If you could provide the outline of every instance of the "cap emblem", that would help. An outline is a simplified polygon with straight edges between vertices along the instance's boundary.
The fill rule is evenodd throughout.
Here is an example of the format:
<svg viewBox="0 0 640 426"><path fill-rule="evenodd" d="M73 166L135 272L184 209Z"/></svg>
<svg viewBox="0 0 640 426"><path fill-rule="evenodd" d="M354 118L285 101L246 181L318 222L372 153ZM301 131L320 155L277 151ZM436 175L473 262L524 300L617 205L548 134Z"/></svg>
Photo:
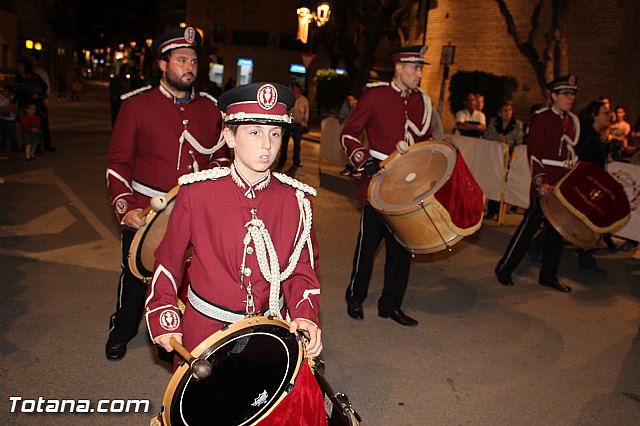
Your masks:
<svg viewBox="0 0 640 426"><path fill-rule="evenodd" d="M195 29L192 27L187 27L184 32L184 39L185 39L187 43L193 44L195 41Z"/></svg>
<svg viewBox="0 0 640 426"><path fill-rule="evenodd" d="M276 88L270 84L266 84L261 86L257 92L257 100L258 104L262 109L266 110L270 110L277 104L278 96Z"/></svg>

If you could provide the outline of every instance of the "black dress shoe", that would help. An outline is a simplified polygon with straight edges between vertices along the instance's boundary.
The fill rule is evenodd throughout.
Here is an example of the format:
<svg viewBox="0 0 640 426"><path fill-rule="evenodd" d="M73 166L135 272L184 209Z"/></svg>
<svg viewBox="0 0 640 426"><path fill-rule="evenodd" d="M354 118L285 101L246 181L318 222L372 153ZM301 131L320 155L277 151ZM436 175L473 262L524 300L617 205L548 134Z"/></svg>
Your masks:
<svg viewBox="0 0 640 426"><path fill-rule="evenodd" d="M419 322L403 313L403 311L398 309L394 311L390 312L379 311L378 315L383 318L387 318L391 319L400 324L404 326L416 326Z"/></svg>
<svg viewBox="0 0 640 426"><path fill-rule="evenodd" d="M500 273L498 269L496 267L495 271L496 277L499 283L506 286L513 286L514 284L513 280L512 280L511 276L503 273Z"/></svg>
<svg viewBox="0 0 640 426"><path fill-rule="evenodd" d="M352 303L348 303L347 310L348 315L352 318L358 320L363 320L364 318L364 314L363 310L362 303L356 302Z"/></svg>
<svg viewBox="0 0 640 426"><path fill-rule="evenodd" d="M109 341L107 341L105 348L105 352L107 360L116 361L121 360L125 356L126 352L126 343L120 343Z"/></svg>
<svg viewBox="0 0 640 426"><path fill-rule="evenodd" d="M561 292L568 293L572 291L571 287L565 285L561 283L560 283L558 279L555 279L555 280L551 282L539 281L539 285L550 287L555 289Z"/></svg>

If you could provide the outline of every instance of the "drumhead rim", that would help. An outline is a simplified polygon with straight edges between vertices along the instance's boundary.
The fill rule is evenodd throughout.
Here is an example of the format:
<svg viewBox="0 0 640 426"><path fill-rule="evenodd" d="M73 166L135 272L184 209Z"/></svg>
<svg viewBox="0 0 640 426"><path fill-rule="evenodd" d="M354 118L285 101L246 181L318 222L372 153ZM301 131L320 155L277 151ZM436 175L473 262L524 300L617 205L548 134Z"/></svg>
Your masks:
<svg viewBox="0 0 640 426"><path fill-rule="evenodd" d="M143 241L151 227L152 224L163 210L159 211L152 208L146 216L146 223L137 230L132 241L128 255L128 262L130 270L134 276L141 280L153 277L153 271L149 271L149 274L145 275L138 267L138 258L137 254L141 241ZM175 199L180 186L176 185L166 194L167 206Z"/></svg>
<svg viewBox="0 0 640 426"><path fill-rule="evenodd" d="M218 347L228 342L227 338L244 329L256 326L276 326L284 329L289 330L289 323L280 318L263 316L255 316L246 318L231 324L209 336L191 351L192 357L200 357L204 354L211 349L215 349L217 343ZM178 388L185 375L189 374L189 365L183 361L173 374L165 391L162 404L162 419L166 425L170 425L170 421L172 410L171 404ZM298 338L297 342L299 350L298 355L292 375L289 384L293 385L299 373L305 358L304 353L304 349L300 340ZM252 425L258 423L269 415L290 392L285 385L285 391L281 393L278 399L273 403L269 409L251 423Z"/></svg>
<svg viewBox="0 0 640 426"><path fill-rule="evenodd" d="M436 146L440 145L451 149L452 154L451 158L447 156L452 162L446 166L449 172L445 179L444 179L426 193L421 195L419 199L417 198L402 204L392 205L376 198L373 193L382 183L385 174L372 177L368 187L367 196L369 202L376 210L387 213L388 212L405 211L408 209L413 209L414 206L426 201L430 198L447 183L453 173L457 162L457 148L452 144L444 140L433 140L431 141L420 142L409 146L408 152L428 146ZM395 155L395 158L390 161L389 165L399 160L402 155Z"/></svg>

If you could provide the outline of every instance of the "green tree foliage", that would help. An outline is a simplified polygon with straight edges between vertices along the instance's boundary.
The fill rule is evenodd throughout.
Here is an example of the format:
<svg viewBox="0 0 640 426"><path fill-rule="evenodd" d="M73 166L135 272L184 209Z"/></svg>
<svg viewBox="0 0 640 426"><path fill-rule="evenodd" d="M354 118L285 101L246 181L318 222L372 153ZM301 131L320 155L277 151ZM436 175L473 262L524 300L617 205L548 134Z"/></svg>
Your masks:
<svg viewBox="0 0 640 426"><path fill-rule="evenodd" d="M316 73L314 80L316 84L316 100L321 108L330 110L335 109L339 109L344 99L345 95L349 90L350 81L348 76L346 73L340 74L332 69L319 69Z"/></svg>

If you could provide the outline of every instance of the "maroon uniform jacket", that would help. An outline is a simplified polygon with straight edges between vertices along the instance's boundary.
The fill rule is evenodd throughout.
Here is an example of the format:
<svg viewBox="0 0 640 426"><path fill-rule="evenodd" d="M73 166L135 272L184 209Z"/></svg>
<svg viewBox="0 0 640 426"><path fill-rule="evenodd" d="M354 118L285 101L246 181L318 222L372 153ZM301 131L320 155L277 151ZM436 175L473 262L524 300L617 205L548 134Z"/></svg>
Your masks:
<svg viewBox="0 0 640 426"><path fill-rule="evenodd" d="M156 265L146 304L146 317L151 339L170 333L182 333L185 347L191 350L206 338L223 327L225 322L206 317L190 296L182 319L176 305L176 298L181 286L190 284L190 289L201 301L242 316L246 313L247 289L250 282L256 314L263 313L269 308L270 282L266 279L258 262L261 244L247 238L250 223L263 224L271 239L282 273L289 271L290 275L282 277L280 292L284 294L285 308L292 319L300 318L318 324L320 288L314 269L317 264L317 242L311 228L311 206L309 194L315 195L315 190L285 175L272 172L252 187L232 168L218 168L184 176L180 180L181 184L164 238L155 253ZM189 246L193 250L189 272L190 283L183 282L184 254ZM291 259L297 244L302 248L296 261ZM244 266L241 288L241 272Z"/></svg>
<svg viewBox="0 0 640 426"><path fill-rule="evenodd" d="M174 96L161 85L150 90L138 90L124 101L117 117L109 149L106 177L111 201L120 222L128 211L139 208L144 209L149 205L149 197L167 192L176 185L181 175L228 163L229 152L221 137L222 114L215 104L215 100L207 95L192 93L191 99L184 103L176 103Z"/></svg>
<svg viewBox="0 0 640 426"><path fill-rule="evenodd" d="M528 153L532 174L531 197L539 196L539 187L544 183L551 185L555 184L575 163L577 159L573 147L578 143L580 127L578 118L571 112L564 113L552 107L536 111L532 117L528 133Z"/></svg>
<svg viewBox="0 0 640 426"><path fill-rule="evenodd" d="M431 139L432 135L431 119L432 109L431 101L428 95L419 89L407 92L403 92L395 83L376 84L366 90L346 122L340 136L342 146L351 163L359 169L366 160L372 157L383 159L396 150L396 146L399 141L405 141L410 144ZM370 178L364 175L360 182L358 193L358 200L363 203L367 203L367 192ZM369 149L363 147L359 138L364 129L366 130L369 143Z"/></svg>

